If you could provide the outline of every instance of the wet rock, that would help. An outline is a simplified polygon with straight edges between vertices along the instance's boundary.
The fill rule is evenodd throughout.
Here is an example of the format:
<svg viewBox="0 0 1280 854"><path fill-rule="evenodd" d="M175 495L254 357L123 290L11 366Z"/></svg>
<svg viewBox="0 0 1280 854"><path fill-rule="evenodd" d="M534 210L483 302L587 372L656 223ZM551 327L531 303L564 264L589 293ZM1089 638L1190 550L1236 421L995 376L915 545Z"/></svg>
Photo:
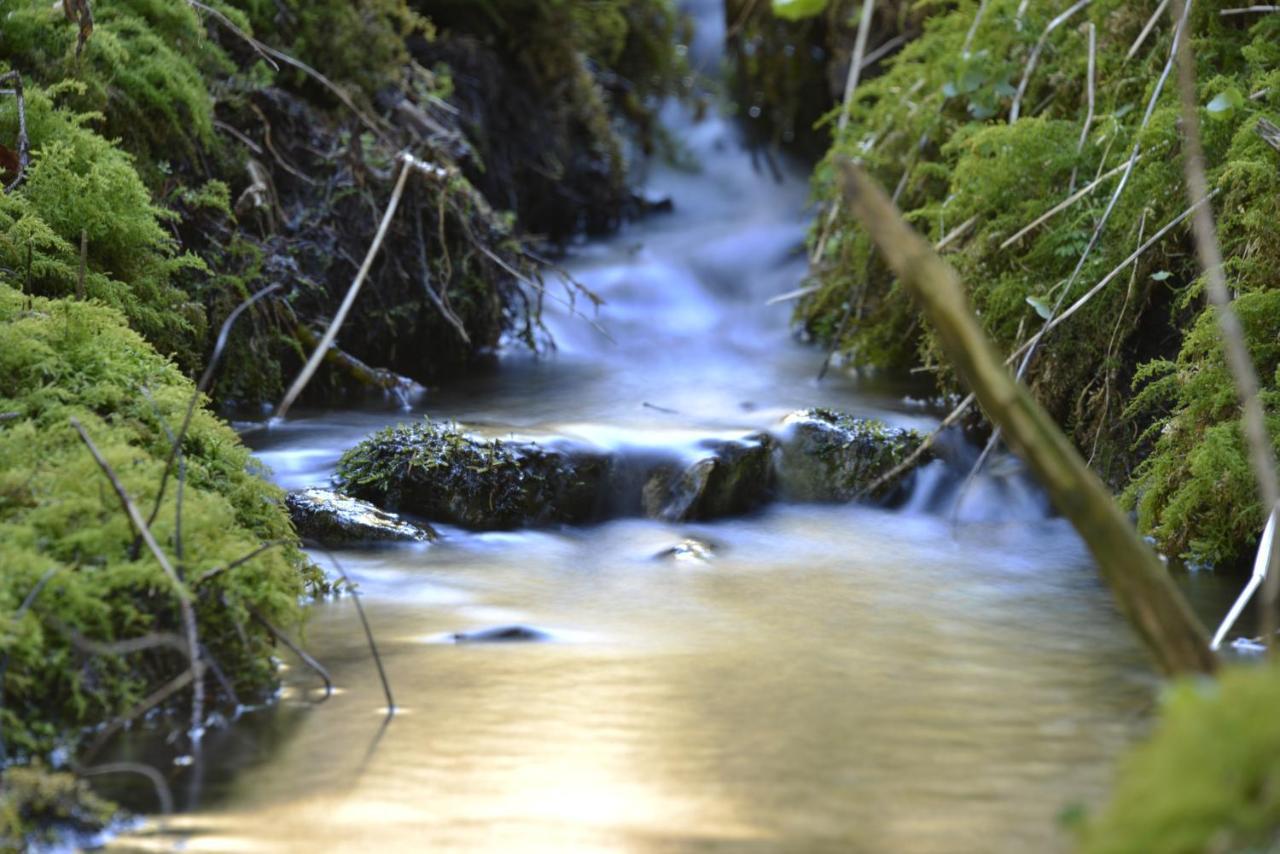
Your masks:
<svg viewBox="0 0 1280 854"><path fill-rule="evenodd" d="M603 518L611 461L607 455L586 448L547 445L526 441L487 440L464 434L453 426L426 421L390 428L369 438L343 456L338 468L338 481L347 492L393 510L403 510L476 530L497 530L548 523L585 523Z"/></svg>
<svg viewBox="0 0 1280 854"><path fill-rule="evenodd" d="M551 640L553 635L542 630L522 625L509 625L452 634L451 638L456 643L501 643L542 642Z"/></svg>
<svg viewBox="0 0 1280 854"><path fill-rule="evenodd" d="M879 478L905 459L924 439L916 431L890 426L878 420L860 418L823 409L797 411L786 417L778 434L774 460L778 493L786 500L828 502L846 501L857 497Z"/></svg>
<svg viewBox="0 0 1280 854"><path fill-rule="evenodd" d="M739 441L714 441L703 443L708 455L682 468L659 466L650 475L643 489L642 506L647 517L670 521L703 520L745 513L765 503L771 495L773 439L765 434L756 434Z"/></svg>
<svg viewBox="0 0 1280 854"><path fill-rule="evenodd" d="M427 527L415 526L367 502L330 490L314 488L290 492L286 497L286 504L299 535L305 539L312 539L327 545L341 545L363 542L394 541L407 542L429 542L438 539L436 532Z"/></svg>
<svg viewBox="0 0 1280 854"><path fill-rule="evenodd" d="M673 546L657 553L654 558L660 560L669 560L683 562L709 563L713 558L717 549L709 542L691 537L685 539Z"/></svg>

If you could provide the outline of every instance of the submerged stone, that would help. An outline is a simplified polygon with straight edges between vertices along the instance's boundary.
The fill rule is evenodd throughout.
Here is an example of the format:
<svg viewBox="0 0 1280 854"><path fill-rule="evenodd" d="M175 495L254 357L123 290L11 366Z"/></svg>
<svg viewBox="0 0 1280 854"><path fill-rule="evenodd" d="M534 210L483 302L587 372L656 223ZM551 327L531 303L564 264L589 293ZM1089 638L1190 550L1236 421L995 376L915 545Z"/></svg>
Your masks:
<svg viewBox="0 0 1280 854"><path fill-rule="evenodd" d="M401 520L398 516L384 511L368 502L326 489L312 488L288 493L286 503L299 536L318 541L325 545L341 545L363 542L393 541L402 542L432 542L439 536L428 527L420 527Z"/></svg>
<svg viewBox="0 0 1280 854"><path fill-rule="evenodd" d="M687 562L708 563L715 557L716 547L711 543L697 538L689 537L669 548L663 550L654 555L655 560L669 560L681 562Z"/></svg>
<svg viewBox="0 0 1280 854"><path fill-rule="evenodd" d="M778 492L783 499L793 501L842 502L859 497L881 477L905 460L924 439L914 430L890 426L879 420L862 418L825 409L807 409L790 414L783 420L774 455ZM887 484L876 493L882 495L898 484Z"/></svg>
<svg viewBox="0 0 1280 854"><path fill-rule="evenodd" d="M457 633L451 635L452 640L456 643L503 643L536 642L550 641L553 635L542 630L522 625L510 625Z"/></svg>

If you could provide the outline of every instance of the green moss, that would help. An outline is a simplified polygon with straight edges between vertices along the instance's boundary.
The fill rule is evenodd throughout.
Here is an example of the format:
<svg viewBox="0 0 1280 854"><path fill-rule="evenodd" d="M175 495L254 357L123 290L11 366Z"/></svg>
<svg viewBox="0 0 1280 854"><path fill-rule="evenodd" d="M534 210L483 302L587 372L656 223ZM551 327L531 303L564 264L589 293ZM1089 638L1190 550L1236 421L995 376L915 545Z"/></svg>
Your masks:
<svg viewBox="0 0 1280 854"><path fill-rule="evenodd" d="M93 794L85 783L70 774L52 772L36 767L12 767L0 772L0 848L10 851L66 844L68 835L74 839L101 833L116 813L114 807Z"/></svg>
<svg viewBox="0 0 1280 854"><path fill-rule="evenodd" d="M1252 852L1274 851L1280 839L1280 717L1274 712L1280 704L1280 674L1273 665L1230 670L1217 681L1184 681L1169 689L1155 733L1123 762L1113 800L1103 813L1085 827L1080 850L1094 854L1160 851L1166 854L1196 854L1209 851Z"/></svg>
<svg viewBox="0 0 1280 854"><path fill-rule="evenodd" d="M1047 307L1074 302L1159 228L1185 210L1175 80L1167 86L1146 129L1139 131L1140 119L1168 54L1171 26L1162 22L1132 61L1125 57L1156 3L1095 2L1049 39L1023 98L1019 122L1006 122L1015 89L1051 11L1031 4L1020 30L1015 23L1017 0L991 0L967 58L962 50L978 4L930 6L923 33L857 90L847 130L815 172L815 193L829 204L836 198L831 165L837 157L859 156L885 187L900 188L899 203L911 221L936 242L958 229L945 248L990 336L1008 353L1039 331ZM1138 505L1142 524L1170 554L1218 562L1236 559L1256 539L1260 517L1233 423L1238 413L1185 229L1176 229L1046 339L1026 378L1100 473ZM1227 21L1205 8L1193 19L1202 104L1225 91L1262 94L1215 118L1202 111L1210 179L1230 283L1238 293L1258 368L1272 393L1280 355L1276 352L1273 297L1280 260L1280 159L1253 131L1258 117L1280 117L1277 69L1280 22L1274 15ZM800 305L798 316L814 336L837 344L853 363L899 368L917 364L934 371L944 392L959 388L931 331L852 221L840 216L813 271L820 289ZM1100 241L1068 290L1068 281L1110 199L1117 177L1007 247L1007 240L1071 192L1125 162L1136 140L1144 151ZM1076 153L1085 107L1086 19L1097 27L1097 104L1094 125ZM1177 365L1129 406L1147 365Z"/></svg>
<svg viewBox="0 0 1280 854"><path fill-rule="evenodd" d="M73 648L70 631L107 643L180 627L175 593L152 556L133 553L134 532L111 487L69 423L78 418L144 513L153 506L169 446L166 429L176 430L193 389L189 381L124 325L119 314L98 304L26 297L7 285L0 285L0 518L0 652L8 661L0 723L8 748L23 754L42 753L64 738L74 744L79 729L110 719L184 669L181 657L166 650L124 656L94 656ZM276 539L286 544L204 583L193 582L202 643L245 697L260 696L274 684L269 637L249 619L248 607L258 608L279 625L297 622L304 581L300 558L279 491L261 478L234 433L202 407L197 410L183 447L186 469L179 565L190 580ZM172 480L152 529L159 543L177 555L177 489ZM25 614L18 608L50 569L55 572Z"/></svg>

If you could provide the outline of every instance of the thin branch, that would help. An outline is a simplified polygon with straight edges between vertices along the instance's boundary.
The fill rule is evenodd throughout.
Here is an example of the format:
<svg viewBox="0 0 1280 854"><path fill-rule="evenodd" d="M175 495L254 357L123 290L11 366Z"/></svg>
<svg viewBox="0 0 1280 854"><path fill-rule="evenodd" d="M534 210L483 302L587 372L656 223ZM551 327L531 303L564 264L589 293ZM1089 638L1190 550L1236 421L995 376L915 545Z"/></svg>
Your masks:
<svg viewBox="0 0 1280 854"><path fill-rule="evenodd" d="M307 362L284 397L275 414L275 419L283 419L311 379L343 324L380 249L398 207L410 172L417 171L437 180L448 178L448 170L420 160L403 151L399 156L400 170L389 201L375 235L362 264L336 313Z"/></svg>
<svg viewBox="0 0 1280 854"><path fill-rule="evenodd" d="M174 802L171 790L164 778L155 768L145 764L129 762L115 762L79 768L75 772L82 777L122 774L131 774L144 777L151 783L156 794L161 814L170 816L174 810Z"/></svg>
<svg viewBox="0 0 1280 854"><path fill-rule="evenodd" d="M189 399L180 428L173 440L157 492L155 502L148 520L148 525L153 524L159 512L165 493L169 476L191 423L200 395L206 392L210 386L218 364L227 343L231 329L242 314L257 302L281 288L280 284L273 284L252 295L233 310L224 321L221 327L208 363Z"/></svg>
<svg viewBox="0 0 1280 854"><path fill-rule="evenodd" d="M1128 163L1119 165L1073 193L1061 202L1055 205L1002 243L999 248L1005 250L1035 229L1090 194L1103 183L1128 168Z"/></svg>
<svg viewBox="0 0 1280 854"><path fill-rule="evenodd" d="M1219 14L1223 17L1250 14L1256 14L1280 12L1280 6L1272 5L1256 5L1252 6L1220 10Z"/></svg>
<svg viewBox="0 0 1280 854"><path fill-rule="evenodd" d="M220 11L197 0L187 0L191 6L208 14L248 44L272 69L278 72L280 67L272 58L268 52L266 46L237 26L233 21Z"/></svg>
<svg viewBox="0 0 1280 854"><path fill-rule="evenodd" d="M1087 87L1087 111L1085 120L1082 127L1076 150L1077 164L1073 167L1069 187L1074 192L1078 173L1079 159L1084 150L1095 114L1096 88L1096 56L1097 42L1096 27L1093 22L1086 23L1088 51L1087 75L1086 79Z"/></svg>
<svg viewBox="0 0 1280 854"><path fill-rule="evenodd" d="M190 738L198 744L202 732L204 689L200 666L197 624L190 594L186 589L168 558L155 539L149 527L112 468L94 444L85 429L76 418L72 417L70 422L102 471L111 483L127 514L173 586L178 599L186 636L187 654L190 666L189 677L193 683L192 724Z"/></svg>
<svg viewBox="0 0 1280 854"><path fill-rule="evenodd" d="M1013 99L1008 123L1012 124L1018 121L1021 101L1026 91L1031 76L1052 32L1068 20L1076 13L1090 4L1093 0L1079 0L1049 22L1033 49L1029 57L1022 77Z"/></svg>
<svg viewBox="0 0 1280 854"><path fill-rule="evenodd" d="M188 669L142 700L123 715L119 716L99 732L94 740L84 754L85 758L91 758L99 753L116 733L129 723L158 706L189 685L193 684L194 670Z"/></svg>
<svg viewBox="0 0 1280 854"><path fill-rule="evenodd" d="M961 55L963 59L968 59L970 55L970 50L980 24L987 8L988 0L981 0L966 35L962 48Z"/></svg>
<svg viewBox="0 0 1280 854"><path fill-rule="evenodd" d="M1240 320L1232 306L1232 298L1227 285L1221 252L1211 206L1199 206L1193 221L1193 231L1210 301L1217 307L1217 317L1227 363L1235 382L1243 413L1243 428L1250 460L1264 508L1264 519L1269 520L1280 503L1280 482L1272 443L1266 424L1266 414L1260 398L1259 383ZM1209 194L1199 122L1194 53L1189 39L1183 39L1177 47L1184 142L1184 166L1188 196L1193 203L1208 200ZM1280 572L1269 574L1264 584L1260 624L1267 646L1271 650L1275 626L1274 608L1280 588ZM1266 564L1275 565L1280 543L1273 537ZM1184 0L1175 0L1174 9L1182 5Z"/></svg>
<svg viewBox="0 0 1280 854"><path fill-rule="evenodd" d="M387 703L387 718L394 716L396 707L389 683L376 642L356 588L350 580L341 564L334 554L319 544L314 544L325 552L350 592L354 602L368 642L382 685Z"/></svg>
<svg viewBox="0 0 1280 854"><path fill-rule="evenodd" d="M1164 12L1170 0L1162 0L1141 31L1126 55L1125 62L1132 60Z"/></svg>
<svg viewBox="0 0 1280 854"><path fill-rule="evenodd" d="M233 570L247 563L270 549L288 544L287 540L275 540L264 543L243 556L226 564L208 570L197 578L194 584L199 586L220 575Z"/></svg>
<svg viewBox="0 0 1280 854"><path fill-rule="evenodd" d="M244 607L249 611L250 615L298 657L305 664L322 679L325 685L325 700L329 699L332 695L334 686L332 678L327 670L319 662L291 640L285 633L273 625L257 607L249 603L244 603Z"/></svg>

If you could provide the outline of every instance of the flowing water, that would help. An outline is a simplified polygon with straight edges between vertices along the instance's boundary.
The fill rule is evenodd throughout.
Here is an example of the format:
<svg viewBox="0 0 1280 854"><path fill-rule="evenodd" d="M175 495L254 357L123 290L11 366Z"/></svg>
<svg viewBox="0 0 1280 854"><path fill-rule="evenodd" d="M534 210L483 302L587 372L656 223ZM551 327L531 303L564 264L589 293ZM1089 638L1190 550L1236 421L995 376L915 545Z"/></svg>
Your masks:
<svg viewBox="0 0 1280 854"><path fill-rule="evenodd" d="M697 525L626 519L590 527L480 534L445 528L442 543L339 552L336 556L361 589L400 711L387 723L382 690L350 598L314 606L305 637L309 650L330 669L340 690L320 703L314 676L296 664L288 669L281 702L209 734L202 763L177 775L189 812L118 842L118 848L202 851L407 850L526 851L1041 851L1070 845L1059 814L1104 799L1115 759L1147 725L1156 687L1142 652L1113 607L1078 539L1015 469L984 477L953 515L956 472L935 461L903 507L777 505L746 518ZM821 353L793 342L787 304L765 305L803 278L806 184L801 170L758 171L731 124L713 117L696 124L674 107L666 118L702 166L694 172L657 165L646 180L650 194L671 197L675 209L573 252L571 274L607 301L587 321L553 299L546 312L560 350L539 360L512 350L494 374L430 393L413 414L388 409L305 413L260 440L259 454L288 488L325 483L339 454L373 429L425 412L498 433L544 430L611 447L671 448L720 432L768 427L789 410L818 404L925 428L933 421L896 385L838 371L816 382ZM550 637L539 643L455 644L451 633L513 624L535 627ZM689 538L708 544L710 553L659 554ZM715 42L714 10L704 15L703 38ZM1199 597L1216 609L1217 591Z"/></svg>

